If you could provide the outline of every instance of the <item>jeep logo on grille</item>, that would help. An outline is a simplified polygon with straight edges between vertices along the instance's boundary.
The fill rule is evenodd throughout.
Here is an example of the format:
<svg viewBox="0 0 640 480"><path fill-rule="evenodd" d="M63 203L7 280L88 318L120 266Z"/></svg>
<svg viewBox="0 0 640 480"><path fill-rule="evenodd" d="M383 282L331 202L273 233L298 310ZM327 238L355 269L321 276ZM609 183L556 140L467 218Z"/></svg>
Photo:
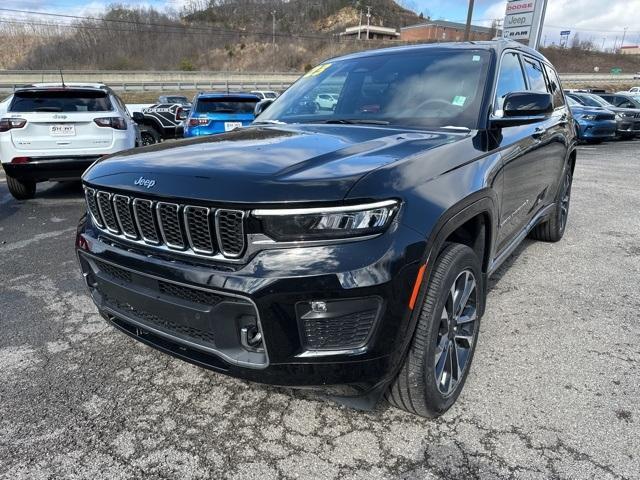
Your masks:
<svg viewBox="0 0 640 480"><path fill-rule="evenodd" d="M156 183L156 180L146 179L144 177L140 177L140 178L134 181L134 185L137 185L142 186L148 189L152 188Z"/></svg>

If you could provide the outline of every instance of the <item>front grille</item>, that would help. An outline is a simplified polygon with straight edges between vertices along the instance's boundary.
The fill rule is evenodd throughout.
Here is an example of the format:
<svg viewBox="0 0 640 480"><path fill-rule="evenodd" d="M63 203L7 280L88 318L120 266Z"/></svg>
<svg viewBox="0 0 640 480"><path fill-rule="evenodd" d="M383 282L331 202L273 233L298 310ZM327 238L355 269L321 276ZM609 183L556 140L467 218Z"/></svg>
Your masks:
<svg viewBox="0 0 640 480"><path fill-rule="evenodd" d="M96 261L97 265L102 272L115 279L125 283L131 283L132 279L132 275L129 271L110 264L104 262Z"/></svg>
<svg viewBox="0 0 640 480"><path fill-rule="evenodd" d="M99 211L102 217L103 221L106 226L108 230L114 233L119 233L120 231L111 200L111 194L104 192L98 192L96 195L97 202Z"/></svg>
<svg viewBox="0 0 640 480"><path fill-rule="evenodd" d="M176 204L164 203L161 202L157 204L157 209L159 224L165 243L172 248L181 249L186 248L181 218L179 214L180 207Z"/></svg>
<svg viewBox="0 0 640 480"><path fill-rule="evenodd" d="M246 248L246 237L244 229L245 212L240 210L218 209L174 203L160 202L97 190L87 187L85 193L88 209L98 227L112 235L156 247L198 256L234 259L242 257Z"/></svg>
<svg viewBox="0 0 640 480"><path fill-rule="evenodd" d="M596 116L596 120L615 120L615 115L611 114L597 114Z"/></svg>
<svg viewBox="0 0 640 480"><path fill-rule="evenodd" d="M223 254L230 257L237 257L241 255L244 249L244 239L243 224L244 212L235 210L219 210L216 215L218 231L218 236L220 248Z"/></svg>
<svg viewBox="0 0 640 480"><path fill-rule="evenodd" d="M192 302L210 306L214 306L224 300L222 297L213 293L174 284L162 281L159 281L159 289L161 293L174 297L175 297Z"/></svg>
<svg viewBox="0 0 640 480"><path fill-rule="evenodd" d="M215 337L213 332L207 331L191 326L176 323L171 319L161 317L152 313L135 307L125 301L119 300L108 295L104 295L105 301L112 306L128 315L132 315L142 321L149 326L157 328L163 331L172 333L184 338L194 339L205 344L215 345Z"/></svg>
<svg viewBox="0 0 640 480"><path fill-rule="evenodd" d="M129 197L121 195L114 195L113 200L116 216L119 223L125 236L134 239L139 238L137 228L133 216L131 208L132 208Z"/></svg>
<svg viewBox="0 0 640 480"><path fill-rule="evenodd" d="M146 242L154 244L159 244L159 236L154 213L153 202L149 200L139 199L135 198L133 202L134 210L134 216L142 237Z"/></svg>
<svg viewBox="0 0 640 480"><path fill-rule="evenodd" d="M357 312L338 317L330 318L307 318L303 320L303 325L307 348L312 349L326 350L329 349L345 349L358 348L364 344L374 325L377 315L378 310L376 308L368 310Z"/></svg>

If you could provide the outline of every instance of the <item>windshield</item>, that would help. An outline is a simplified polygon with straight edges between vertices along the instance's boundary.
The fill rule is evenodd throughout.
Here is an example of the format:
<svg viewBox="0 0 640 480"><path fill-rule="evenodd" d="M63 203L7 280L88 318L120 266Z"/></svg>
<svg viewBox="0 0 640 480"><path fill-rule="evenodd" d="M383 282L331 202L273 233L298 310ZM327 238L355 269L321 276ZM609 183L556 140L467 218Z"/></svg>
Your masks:
<svg viewBox="0 0 640 480"><path fill-rule="evenodd" d="M50 91L30 91L16 92L9 111L16 112L92 112L111 111L112 107L106 92L96 91L60 90Z"/></svg>
<svg viewBox="0 0 640 480"><path fill-rule="evenodd" d="M205 98L198 98L195 110L197 113L208 114L223 113L246 114L253 113L257 100L252 98L229 97L211 98Z"/></svg>
<svg viewBox="0 0 640 480"><path fill-rule="evenodd" d="M568 96L567 99L568 104L571 106L580 106L582 105L573 98Z"/></svg>
<svg viewBox="0 0 640 480"><path fill-rule="evenodd" d="M312 69L283 94L259 117L257 122L312 123L381 123L394 125L428 127L444 127L449 126L477 128L491 53L483 50L422 49L402 52L395 51L387 53L324 63Z"/></svg>
<svg viewBox="0 0 640 480"><path fill-rule="evenodd" d="M582 97L584 100L585 105L599 107L612 107L613 105L602 98L596 95L592 94L584 95Z"/></svg>
<svg viewBox="0 0 640 480"><path fill-rule="evenodd" d="M186 97L178 96L169 96L167 97L166 98L166 102L169 103L178 103L176 104L184 103L188 103L188 99Z"/></svg>

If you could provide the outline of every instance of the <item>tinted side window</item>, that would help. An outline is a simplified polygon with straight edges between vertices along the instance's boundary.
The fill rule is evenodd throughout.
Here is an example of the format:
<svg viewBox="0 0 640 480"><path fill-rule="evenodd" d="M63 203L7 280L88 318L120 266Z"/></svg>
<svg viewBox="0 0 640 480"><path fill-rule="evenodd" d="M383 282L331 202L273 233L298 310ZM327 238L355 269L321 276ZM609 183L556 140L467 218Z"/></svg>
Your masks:
<svg viewBox="0 0 640 480"><path fill-rule="evenodd" d="M524 64L525 68L529 82L530 88L528 89L532 91L539 92L548 93L547 87L544 75L541 64L537 61L529 58L524 58Z"/></svg>
<svg viewBox="0 0 640 480"><path fill-rule="evenodd" d="M559 78L557 74L553 69L546 65L544 67L547 74L548 79L549 83L549 87L554 99L553 103L555 108L565 105L565 101L563 96L561 83Z"/></svg>
<svg viewBox="0 0 640 480"><path fill-rule="evenodd" d="M510 93L528 90L527 89L522 69L518 55L514 53L506 53L502 58L496 91L495 111L502 110L505 96Z"/></svg>

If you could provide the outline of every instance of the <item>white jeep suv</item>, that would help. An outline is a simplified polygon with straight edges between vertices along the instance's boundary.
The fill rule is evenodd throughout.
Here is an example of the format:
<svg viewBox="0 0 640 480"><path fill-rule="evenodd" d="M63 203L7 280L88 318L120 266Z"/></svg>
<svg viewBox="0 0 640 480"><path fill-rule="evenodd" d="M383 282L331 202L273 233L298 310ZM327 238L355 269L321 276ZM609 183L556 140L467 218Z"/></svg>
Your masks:
<svg viewBox="0 0 640 480"><path fill-rule="evenodd" d="M79 179L85 169L102 156L131 148L139 144L139 129L122 102L111 89L101 84L38 84L16 90L6 101L6 111L0 112L0 160L7 176L7 186L14 197L21 200L31 198L35 195L36 183L53 179Z"/></svg>

